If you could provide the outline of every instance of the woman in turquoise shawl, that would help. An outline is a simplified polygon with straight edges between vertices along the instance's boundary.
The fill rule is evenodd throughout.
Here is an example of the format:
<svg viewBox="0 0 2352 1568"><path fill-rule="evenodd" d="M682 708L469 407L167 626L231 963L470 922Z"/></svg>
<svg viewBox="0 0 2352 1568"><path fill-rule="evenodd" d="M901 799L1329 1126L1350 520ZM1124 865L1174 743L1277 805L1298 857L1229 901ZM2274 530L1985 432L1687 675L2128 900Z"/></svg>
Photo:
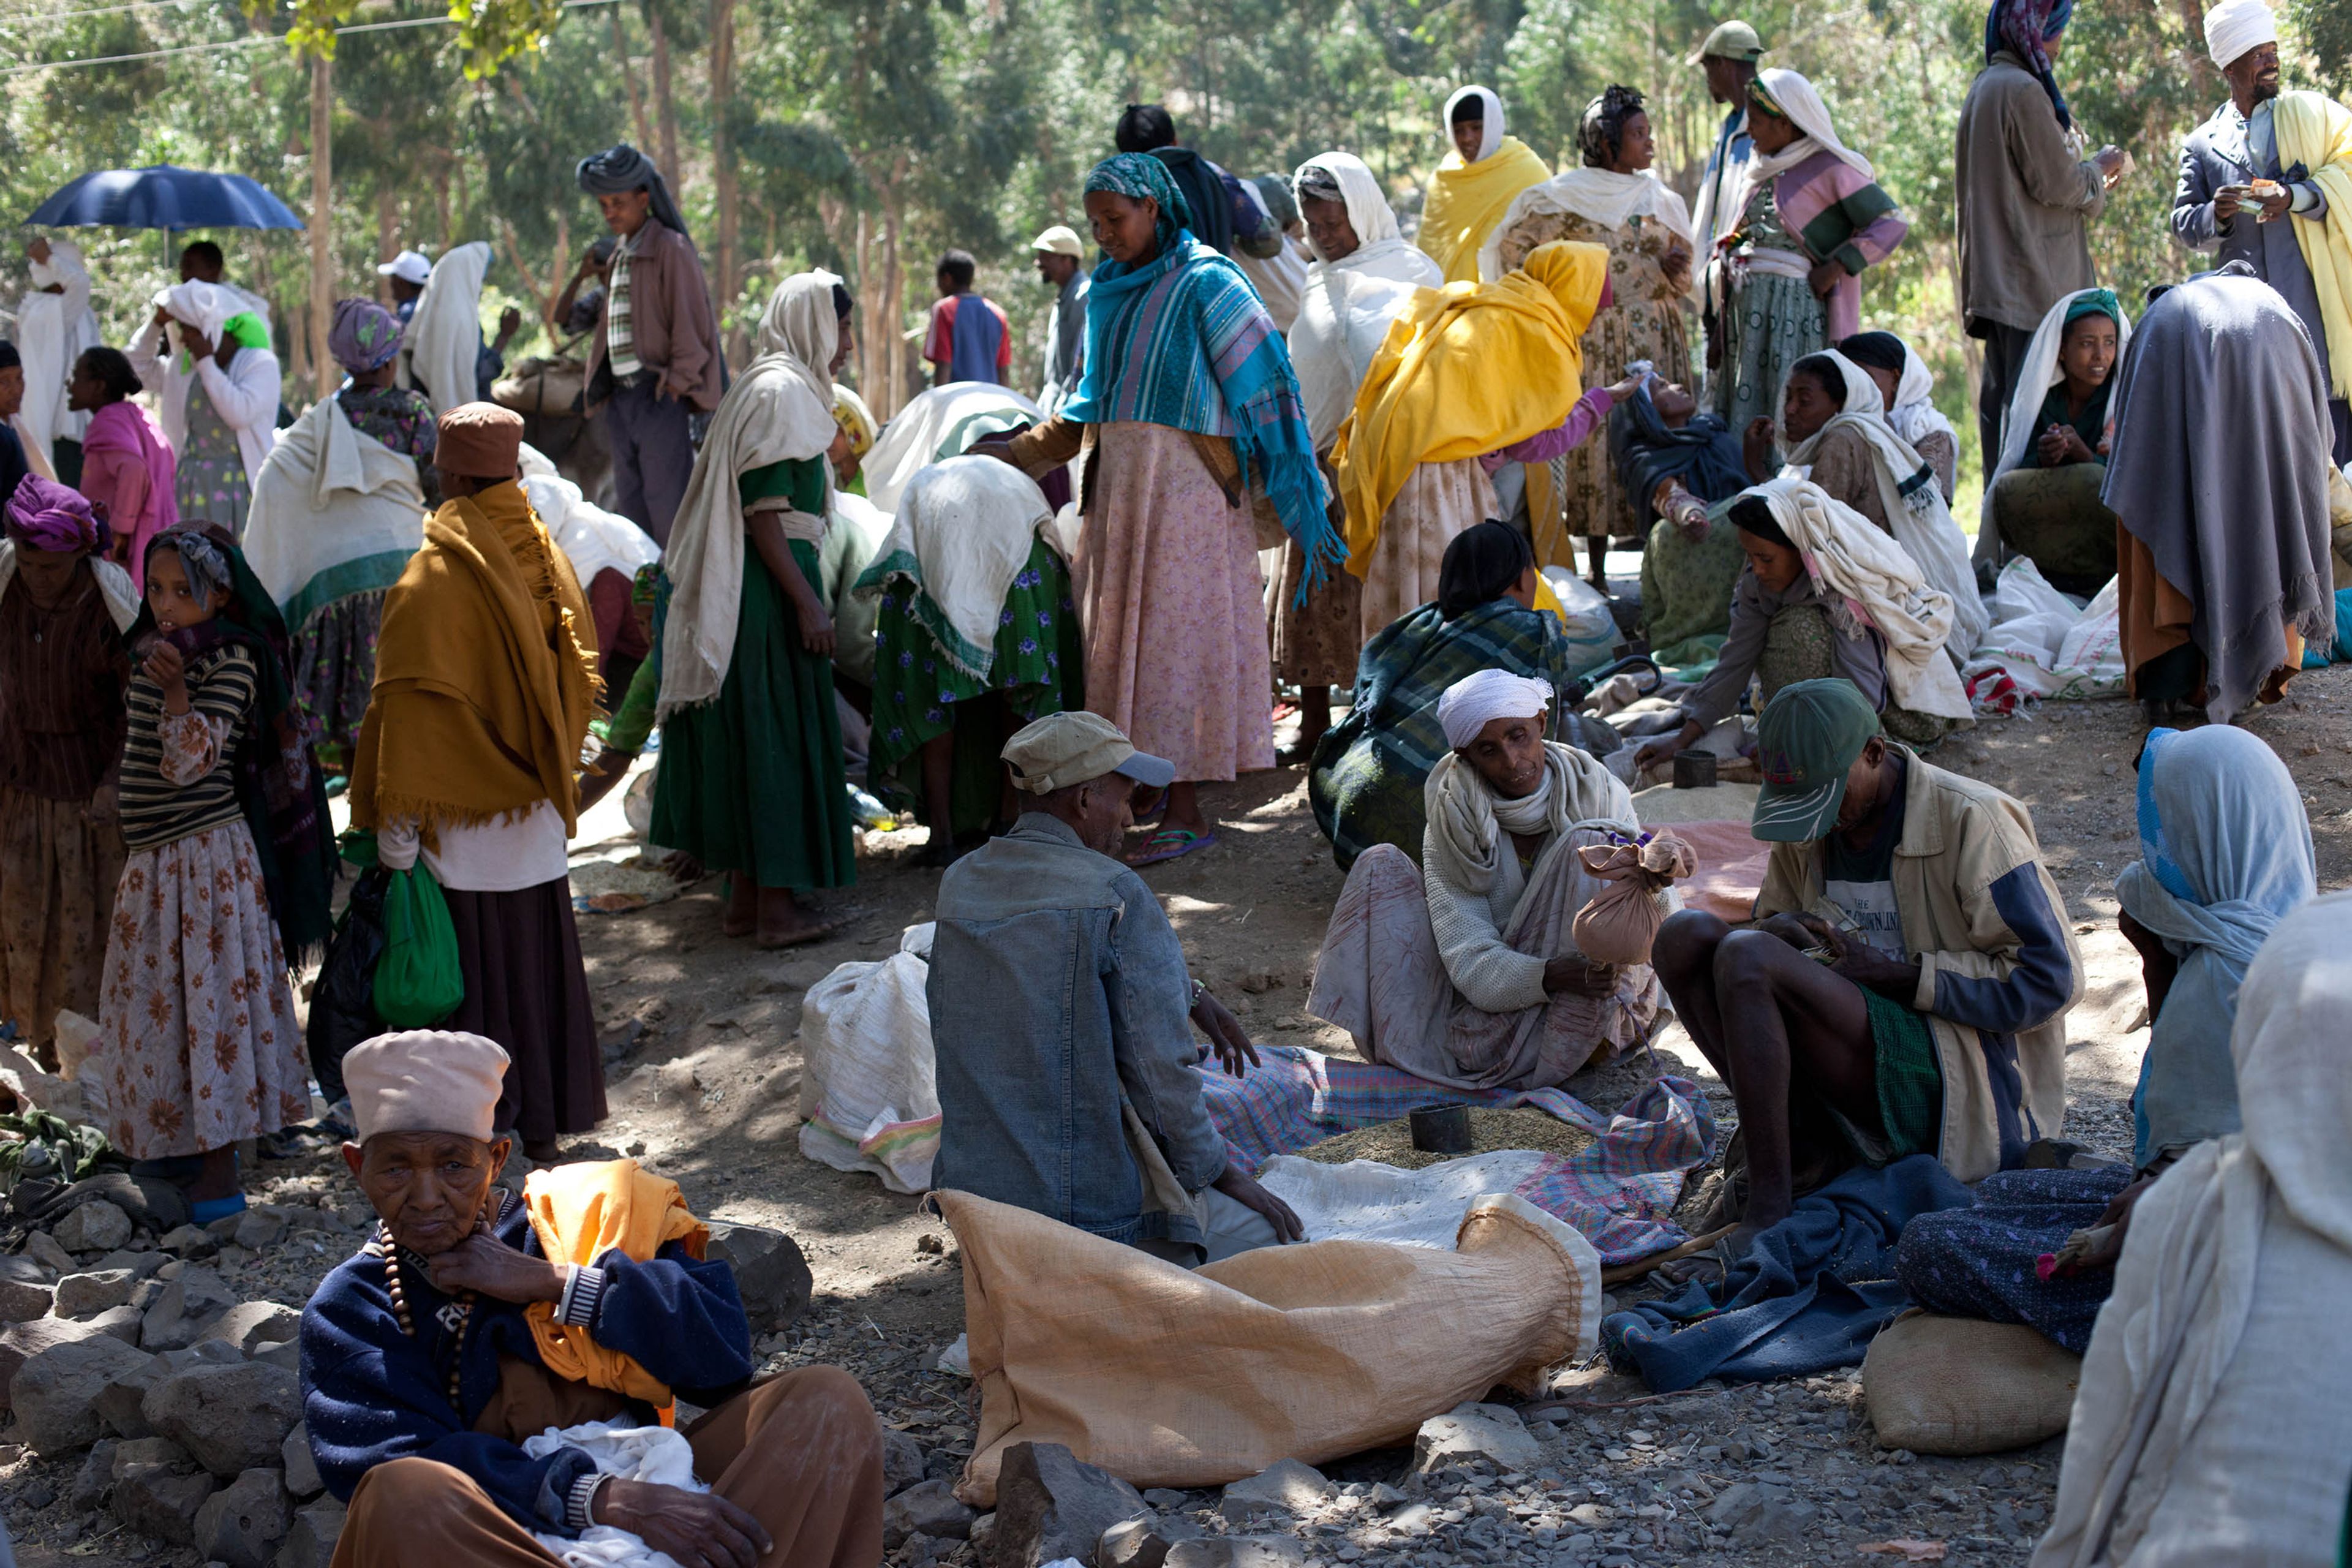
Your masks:
<svg viewBox="0 0 2352 1568"><path fill-rule="evenodd" d="M1086 373L1076 395L1051 423L989 449L1038 477L1088 450L1073 579L1088 632L1085 687L1088 708L1120 726L1138 748L1175 763L1164 820L1130 859L1139 865L1176 858L1215 842L1194 786L1273 765L1269 661L1256 551L1287 534L1303 547L1313 583L1339 565L1345 552L1326 514L1327 500L1286 347L1253 288L1232 262L1193 238L1190 207L1160 162L1126 153L1097 165L1085 184L1088 221L1108 258L1094 270L1087 306Z"/></svg>

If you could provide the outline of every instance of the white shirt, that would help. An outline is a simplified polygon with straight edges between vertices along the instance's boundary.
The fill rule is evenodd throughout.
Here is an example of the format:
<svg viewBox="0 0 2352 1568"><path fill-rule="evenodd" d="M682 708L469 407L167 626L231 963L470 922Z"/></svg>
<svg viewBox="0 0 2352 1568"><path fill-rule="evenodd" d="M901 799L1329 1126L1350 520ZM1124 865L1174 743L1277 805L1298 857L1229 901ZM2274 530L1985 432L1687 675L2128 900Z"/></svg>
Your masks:
<svg viewBox="0 0 2352 1568"><path fill-rule="evenodd" d="M515 892L568 877L567 837L562 819L549 800L540 800L525 812L486 824L464 826L445 824L438 829L439 850L422 849L415 818L400 817L383 826L378 836L379 861L389 870L407 869L415 864L421 848L425 864L443 889L483 892Z"/></svg>

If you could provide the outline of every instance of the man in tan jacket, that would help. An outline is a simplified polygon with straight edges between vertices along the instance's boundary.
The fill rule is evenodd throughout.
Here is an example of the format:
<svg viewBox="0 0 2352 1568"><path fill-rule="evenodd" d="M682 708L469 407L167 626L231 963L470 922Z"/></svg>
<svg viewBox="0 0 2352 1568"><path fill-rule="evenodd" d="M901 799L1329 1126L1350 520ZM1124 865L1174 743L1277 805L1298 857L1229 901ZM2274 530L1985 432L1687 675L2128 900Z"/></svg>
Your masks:
<svg viewBox="0 0 2352 1568"><path fill-rule="evenodd" d="M1733 1091L1746 1145L1748 1193L1730 1255L1792 1209L1797 1170L1833 1171L1853 1154L1874 1165L1927 1152L1966 1183L2020 1163L2029 1142L2057 1133L2063 1112L2064 1016L2081 994L2083 970L2058 887L2042 862L2026 808L1990 786L1939 770L1885 740L1869 703L1851 682L1832 678L1790 684L1774 696L1759 722L1760 757L1766 775L1750 830L1774 846L1751 927L1735 931L1717 917L1691 910L1669 917L1654 945L1654 963L1695 1041Z"/></svg>

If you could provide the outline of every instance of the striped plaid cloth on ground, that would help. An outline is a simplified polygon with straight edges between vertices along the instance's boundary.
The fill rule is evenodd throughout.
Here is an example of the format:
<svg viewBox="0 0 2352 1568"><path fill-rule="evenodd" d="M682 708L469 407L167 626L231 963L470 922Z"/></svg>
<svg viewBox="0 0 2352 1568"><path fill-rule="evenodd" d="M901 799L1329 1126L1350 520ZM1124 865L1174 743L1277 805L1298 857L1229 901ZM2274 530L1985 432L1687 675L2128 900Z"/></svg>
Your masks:
<svg viewBox="0 0 2352 1568"><path fill-rule="evenodd" d="M1561 1089L1464 1090L1432 1083L1393 1068L1333 1058L1305 1048L1260 1046L1261 1065L1238 1079L1210 1064L1200 1070L1205 1104L1237 1165L1253 1172L1274 1154L1291 1153L1348 1131L1403 1117L1415 1109L1440 1104L1534 1107L1594 1133L1596 1143L1575 1157L1552 1156L1516 1190L1518 1195L1569 1224L1592 1242L1604 1265L1630 1261L1677 1245L1687 1237L1667 1218L1681 1195L1685 1173L1705 1161L1713 1148L1713 1122L1706 1100L1688 1079L1667 1076L1655 1080L1614 1117L1603 1116Z"/></svg>

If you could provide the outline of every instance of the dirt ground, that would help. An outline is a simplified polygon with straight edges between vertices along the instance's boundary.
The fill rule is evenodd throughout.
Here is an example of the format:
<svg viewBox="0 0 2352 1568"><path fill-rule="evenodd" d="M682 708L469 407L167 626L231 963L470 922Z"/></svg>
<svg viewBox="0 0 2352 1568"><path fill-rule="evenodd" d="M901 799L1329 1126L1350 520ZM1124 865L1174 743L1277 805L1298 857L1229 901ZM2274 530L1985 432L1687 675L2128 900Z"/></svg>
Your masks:
<svg viewBox="0 0 2352 1568"><path fill-rule="evenodd" d="M868 836L856 887L827 898L847 926L822 945L773 954L721 935L716 879L633 914L581 917L581 935L611 1065L609 1120L593 1138L571 1141L575 1156L627 1152L678 1183L698 1213L786 1229L807 1252L818 1296L799 1326L761 1348L782 1361L834 1360L865 1377L886 1419L924 1444L938 1476L968 1453L977 1414L965 1384L930 1367L961 1329L961 1283L944 1226L868 1176L840 1173L802 1157L797 1147L802 994L838 963L886 957L906 926L929 918L939 874L911 866L922 832ZM1433 1489L1426 1529L1396 1531L1359 1502L1402 1460L1334 1474L1354 1484L1327 1515L1291 1523L1315 1561L1450 1563L1554 1559L1563 1564L1850 1560L1860 1544L1906 1537L1945 1543L1948 1562L2021 1563L2051 1502L2060 1447L1955 1462L1888 1453L1874 1444L1851 1374L1762 1388L1713 1388L1642 1404L1639 1385L1595 1366L1565 1374L1562 1391L1591 1405L1545 1436L1547 1466L1534 1476L1460 1476ZM2066 1134L2108 1152L2129 1151L2128 1096L2146 1037L2137 964L2114 928L2113 877L2136 853L2132 763L2143 730L2133 705L2053 704L2020 718L1990 721L1945 744L1934 761L1997 785L2029 805L2089 963L2088 994L2072 1016ZM1341 879L1307 807L1304 773L1293 767L1202 791L1223 837L1216 848L1144 873L1167 907L1193 966L1258 1039L1350 1055L1345 1036L1303 1015L1313 963ZM2287 701L2249 721L2298 779L2314 829L2323 889L2352 882L2352 668L2305 675ZM1654 1069L1641 1061L1581 1078L1569 1087L1599 1109L1613 1109ZM7 1516L31 1562L58 1562L56 1510L31 1518L12 1503ZM321 1192L341 1177L325 1158L271 1167L270 1195ZM1659 1045L1663 1065L1702 1079L1727 1129L1730 1100L1671 1028ZM919 1536L893 1561L971 1563L971 1546ZM617 795L583 826L581 856L621 826ZM303 1269L270 1267L269 1293L299 1301ZM122 1562L175 1553L117 1538ZM1742 1484L1770 1506L1729 1508L1720 1498ZM1202 1529L1225 1530L1223 1515L1201 1511Z"/></svg>

